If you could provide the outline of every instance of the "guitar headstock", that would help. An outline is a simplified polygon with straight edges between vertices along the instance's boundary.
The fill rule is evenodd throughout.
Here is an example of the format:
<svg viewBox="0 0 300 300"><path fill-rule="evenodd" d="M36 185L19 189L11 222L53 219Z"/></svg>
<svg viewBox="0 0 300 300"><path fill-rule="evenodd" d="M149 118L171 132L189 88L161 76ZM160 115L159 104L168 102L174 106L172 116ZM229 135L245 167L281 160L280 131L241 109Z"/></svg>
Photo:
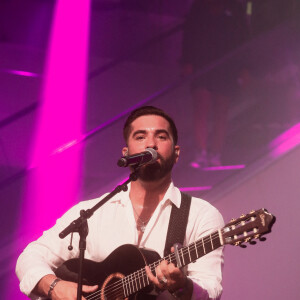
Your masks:
<svg viewBox="0 0 300 300"><path fill-rule="evenodd" d="M241 217L237 219L233 219L223 228L222 232L223 240L224 244L231 244L236 246L240 246L245 248L244 242L252 244L252 245L257 243L253 240L258 238L261 242L267 239L263 235L271 232L272 225L273 225L276 219L273 215L269 213L266 209L263 208L256 211L252 211L246 215L241 215Z"/></svg>

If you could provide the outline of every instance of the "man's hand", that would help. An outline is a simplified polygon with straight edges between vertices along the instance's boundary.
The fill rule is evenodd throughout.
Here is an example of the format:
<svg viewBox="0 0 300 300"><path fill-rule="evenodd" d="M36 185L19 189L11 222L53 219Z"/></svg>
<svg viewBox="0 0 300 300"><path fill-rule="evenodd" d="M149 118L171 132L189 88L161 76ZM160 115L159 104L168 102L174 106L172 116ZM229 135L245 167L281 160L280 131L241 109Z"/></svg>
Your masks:
<svg viewBox="0 0 300 300"><path fill-rule="evenodd" d="M52 292L52 300L76 300L77 298L77 283L70 282L68 281L64 281L62 280L57 283ZM91 293L96 291L98 287L97 285L95 286L91 286L83 285L82 287L82 291L86 293ZM82 297L82 300L86 300L86 298Z"/></svg>
<svg viewBox="0 0 300 300"><path fill-rule="evenodd" d="M187 278L183 272L172 263L169 263L165 260L164 260L155 268L156 276L153 275L148 266L144 267L146 268L146 272L149 279L155 286L162 290L168 289L171 293L175 292L180 289L184 288L186 284Z"/></svg>

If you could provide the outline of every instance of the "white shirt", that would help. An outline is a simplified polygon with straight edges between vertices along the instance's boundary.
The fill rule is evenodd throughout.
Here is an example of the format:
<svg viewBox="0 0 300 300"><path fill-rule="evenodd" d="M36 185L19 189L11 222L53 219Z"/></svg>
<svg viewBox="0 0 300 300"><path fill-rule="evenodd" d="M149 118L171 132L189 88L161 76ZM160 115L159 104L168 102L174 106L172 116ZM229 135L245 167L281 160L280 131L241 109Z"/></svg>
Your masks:
<svg viewBox="0 0 300 300"><path fill-rule="evenodd" d="M31 292L40 279L47 274L54 274L54 270L66 260L79 256L78 244L79 236L76 232L73 238L73 250L69 252L70 236L60 240L58 234L75 219L79 217L80 210L93 207L100 200L96 199L80 202L68 211L64 216L57 220L56 225L47 231L37 240L28 245L18 259L16 268L16 272L19 279L21 291L34 299L38 299ZM103 260L115 249L124 244L138 244L138 234L134 214L129 196L130 184L128 191L117 194L103 206L95 212L93 216L88 220L89 232L87 239L87 247L84 258L99 262ZM193 281L194 286L192 299L219 299L222 292L221 282L222 278L223 254L223 246L198 259L195 263L188 264L187 274ZM172 182L164 197L155 210L141 239L139 247L153 249L162 257L164 250L172 202L179 208L181 201L181 195L179 190ZM216 208L204 200L192 197L191 205L184 244L187 245L211 233L224 226L223 218ZM159 294L158 299L173 299L169 291Z"/></svg>

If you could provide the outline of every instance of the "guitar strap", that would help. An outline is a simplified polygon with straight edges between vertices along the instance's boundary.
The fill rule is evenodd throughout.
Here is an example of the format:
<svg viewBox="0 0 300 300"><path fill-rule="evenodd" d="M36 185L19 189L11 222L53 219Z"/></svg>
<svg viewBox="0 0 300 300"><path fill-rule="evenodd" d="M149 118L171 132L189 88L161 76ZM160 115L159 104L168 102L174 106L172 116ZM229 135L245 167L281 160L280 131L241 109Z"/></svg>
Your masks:
<svg viewBox="0 0 300 300"><path fill-rule="evenodd" d="M187 224L189 213L191 201L191 196L185 193L181 192L181 204L179 208L176 205L172 203L172 208L169 223L166 240L164 252L164 256L167 256L170 252L171 247L176 243L183 245Z"/></svg>

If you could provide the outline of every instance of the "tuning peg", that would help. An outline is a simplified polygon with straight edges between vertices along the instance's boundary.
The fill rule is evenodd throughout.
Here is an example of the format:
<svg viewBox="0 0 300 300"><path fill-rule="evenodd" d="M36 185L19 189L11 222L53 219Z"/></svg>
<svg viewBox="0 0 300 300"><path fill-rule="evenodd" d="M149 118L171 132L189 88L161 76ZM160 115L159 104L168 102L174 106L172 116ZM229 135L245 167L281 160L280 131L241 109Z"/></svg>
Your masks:
<svg viewBox="0 0 300 300"><path fill-rule="evenodd" d="M259 239L261 242L266 241L266 238L264 237L260 237Z"/></svg>
<svg viewBox="0 0 300 300"><path fill-rule="evenodd" d="M231 222L233 222L237 219L232 218L230 221Z"/></svg>
<svg viewBox="0 0 300 300"><path fill-rule="evenodd" d="M242 218L243 218L247 215L243 214L239 217Z"/></svg>
<svg viewBox="0 0 300 300"><path fill-rule="evenodd" d="M255 213L255 210L251 210L250 213L251 214Z"/></svg>
<svg viewBox="0 0 300 300"><path fill-rule="evenodd" d="M238 245L242 248L246 248L247 246L244 244L243 244Z"/></svg>
<svg viewBox="0 0 300 300"><path fill-rule="evenodd" d="M250 245L255 245L257 242L253 240L252 240L250 241L249 242Z"/></svg>

